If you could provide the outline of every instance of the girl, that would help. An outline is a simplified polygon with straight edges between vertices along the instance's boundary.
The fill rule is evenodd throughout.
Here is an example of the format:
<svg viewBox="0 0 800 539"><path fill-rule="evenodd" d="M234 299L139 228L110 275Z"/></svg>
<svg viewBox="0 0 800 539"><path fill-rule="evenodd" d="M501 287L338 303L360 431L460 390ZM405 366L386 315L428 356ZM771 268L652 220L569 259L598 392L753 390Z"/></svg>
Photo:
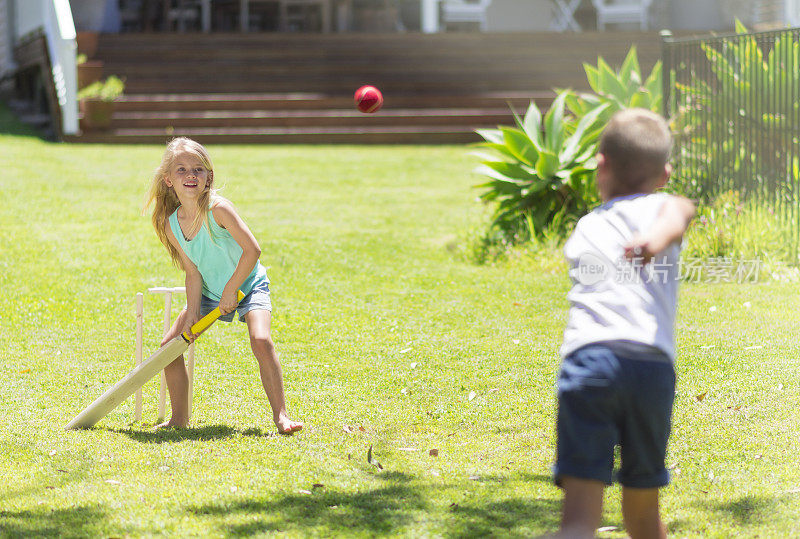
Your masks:
<svg viewBox="0 0 800 539"><path fill-rule="evenodd" d="M251 347L259 365L261 381L273 412L273 419L280 433L289 434L302 429L302 423L290 420L286 410L281 367L271 337L271 304L266 269L259 263L260 247L249 229L236 212L230 202L216 194L212 162L204 147L191 139L179 137L169 143L151 183L146 208L153 204L152 222L159 238L167 249L174 264L184 270L187 304L163 339L162 344L188 330L193 340L196 336L190 332L191 325L219 304L222 319L230 323L236 309L240 320L247 323ZM171 419L158 427L186 427L188 423L188 375L182 355L164 369L172 412ZM240 304L237 300L237 290L246 294Z"/></svg>

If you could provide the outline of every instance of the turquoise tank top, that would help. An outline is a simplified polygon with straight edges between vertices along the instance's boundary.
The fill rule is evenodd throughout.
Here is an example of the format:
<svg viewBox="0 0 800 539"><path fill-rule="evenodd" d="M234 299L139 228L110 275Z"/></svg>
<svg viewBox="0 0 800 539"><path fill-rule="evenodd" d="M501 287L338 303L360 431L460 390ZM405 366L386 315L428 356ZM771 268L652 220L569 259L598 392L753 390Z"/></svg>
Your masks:
<svg viewBox="0 0 800 539"><path fill-rule="evenodd" d="M241 257L243 250L228 231L216 223L210 210L207 221L212 235L204 224L193 239L186 240L178 222L177 209L169 218L170 227L180 246L186 255L197 267L203 279L203 294L212 299L219 301L223 290L232 275ZM255 266L243 283L240 288L245 295L249 294L255 285L263 281L268 283L266 268L258 261Z"/></svg>

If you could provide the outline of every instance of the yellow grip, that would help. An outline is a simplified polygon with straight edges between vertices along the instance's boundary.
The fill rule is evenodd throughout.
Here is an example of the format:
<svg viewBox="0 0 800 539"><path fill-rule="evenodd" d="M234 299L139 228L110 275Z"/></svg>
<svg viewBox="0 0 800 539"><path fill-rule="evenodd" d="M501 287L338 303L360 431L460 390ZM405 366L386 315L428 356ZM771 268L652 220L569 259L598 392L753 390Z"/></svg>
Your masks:
<svg viewBox="0 0 800 539"><path fill-rule="evenodd" d="M196 335L200 334L204 331L220 317L221 313L219 307L216 307L197 322L191 326L191 332ZM237 293L238 300L240 303L245 296L240 289ZM185 341L189 342L189 333L185 332L182 335Z"/></svg>

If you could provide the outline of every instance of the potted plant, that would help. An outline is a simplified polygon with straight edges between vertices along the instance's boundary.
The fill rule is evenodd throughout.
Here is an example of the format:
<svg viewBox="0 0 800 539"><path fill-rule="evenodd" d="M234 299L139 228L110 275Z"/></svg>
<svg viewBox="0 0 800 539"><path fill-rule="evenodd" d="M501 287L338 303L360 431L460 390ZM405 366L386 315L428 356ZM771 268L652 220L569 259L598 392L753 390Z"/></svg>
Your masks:
<svg viewBox="0 0 800 539"><path fill-rule="evenodd" d="M86 130L106 129L110 126L116 100L124 93L124 82L118 77L113 75L102 81L97 81L80 90L77 96L79 100L82 115L81 122L82 128Z"/></svg>

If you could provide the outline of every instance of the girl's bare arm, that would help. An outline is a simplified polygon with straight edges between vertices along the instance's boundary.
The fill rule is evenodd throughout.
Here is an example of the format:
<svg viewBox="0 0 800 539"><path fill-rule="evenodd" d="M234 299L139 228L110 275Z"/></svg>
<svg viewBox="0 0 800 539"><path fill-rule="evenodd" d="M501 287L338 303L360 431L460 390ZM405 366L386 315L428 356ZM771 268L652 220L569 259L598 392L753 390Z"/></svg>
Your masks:
<svg viewBox="0 0 800 539"><path fill-rule="evenodd" d="M191 333L190 328L200 317L200 309L203 281L202 276L197 268L181 248L170 227L166 226L166 232L167 238L176 249L179 254L182 267L185 273L185 283L187 303L187 316L182 332L188 332L193 339L195 335Z"/></svg>
<svg viewBox="0 0 800 539"><path fill-rule="evenodd" d="M260 246L247 225L236 212L230 203L226 201L221 201L212 208L213 217L217 223L228 231L243 251L237 266L223 291L220 303L220 311L225 314L234 310L238 304L237 292L257 263L261 254Z"/></svg>

